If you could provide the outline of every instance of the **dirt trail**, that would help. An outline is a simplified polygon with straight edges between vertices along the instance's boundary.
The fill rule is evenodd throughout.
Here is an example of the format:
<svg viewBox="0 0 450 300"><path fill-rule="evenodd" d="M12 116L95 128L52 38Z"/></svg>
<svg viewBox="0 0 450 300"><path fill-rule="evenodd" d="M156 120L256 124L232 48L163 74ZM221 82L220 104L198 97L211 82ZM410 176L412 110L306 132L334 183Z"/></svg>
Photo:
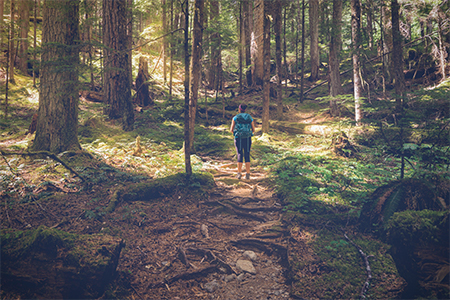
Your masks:
<svg viewBox="0 0 450 300"><path fill-rule="evenodd" d="M182 217L178 216L152 221L152 233L159 233L158 240L153 241L143 238L139 247L142 271L135 275L134 287L147 287L135 289L138 296L145 299L290 299L289 288L285 278L287 266L287 251L286 230L281 223L281 206L265 183L266 173L254 169L250 180L235 178L235 164L228 162L216 162L216 187L207 201L185 206L185 213ZM119 268L124 269L136 264L137 258L129 254L124 255L125 259ZM136 253L135 245L129 245L132 252Z"/></svg>

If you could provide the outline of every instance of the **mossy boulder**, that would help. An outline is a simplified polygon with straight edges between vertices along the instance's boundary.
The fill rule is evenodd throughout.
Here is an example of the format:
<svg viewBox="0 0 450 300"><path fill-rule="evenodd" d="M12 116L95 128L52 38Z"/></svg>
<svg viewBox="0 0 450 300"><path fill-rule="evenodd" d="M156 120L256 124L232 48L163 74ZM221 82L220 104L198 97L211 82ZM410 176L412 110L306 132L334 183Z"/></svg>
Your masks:
<svg viewBox="0 0 450 300"><path fill-rule="evenodd" d="M114 278L121 250L124 246L123 241L104 235L78 235L42 226L38 228L26 231L8 230L1 230L1 260L2 298L51 299L90 299L100 297L104 292L106 287Z"/></svg>

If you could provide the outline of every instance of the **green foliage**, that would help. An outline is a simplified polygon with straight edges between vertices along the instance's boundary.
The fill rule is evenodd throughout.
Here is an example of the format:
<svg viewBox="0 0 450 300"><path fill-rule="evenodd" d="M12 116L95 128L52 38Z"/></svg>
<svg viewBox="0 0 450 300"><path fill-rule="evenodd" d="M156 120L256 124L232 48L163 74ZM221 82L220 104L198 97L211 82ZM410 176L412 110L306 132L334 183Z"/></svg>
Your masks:
<svg viewBox="0 0 450 300"><path fill-rule="evenodd" d="M449 211L442 211L424 210L418 211L406 210L408 211L396 212L388 222L386 228L386 236L388 241L406 247L430 242L443 245L448 244L449 218Z"/></svg>

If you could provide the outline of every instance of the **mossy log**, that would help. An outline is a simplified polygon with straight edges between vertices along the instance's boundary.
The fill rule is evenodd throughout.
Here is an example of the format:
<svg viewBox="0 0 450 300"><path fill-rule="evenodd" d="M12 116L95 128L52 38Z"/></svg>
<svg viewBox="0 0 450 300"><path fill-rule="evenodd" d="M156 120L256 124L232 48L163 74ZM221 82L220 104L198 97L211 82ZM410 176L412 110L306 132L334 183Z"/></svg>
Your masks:
<svg viewBox="0 0 450 300"><path fill-rule="evenodd" d="M3 230L1 234L1 258L2 298L14 299L96 299L102 296L107 286L114 278L119 260L120 252L125 245L123 240L103 235L79 235L67 233L62 231L42 226L36 229L24 231Z"/></svg>
<svg viewBox="0 0 450 300"><path fill-rule="evenodd" d="M197 173L193 174L188 179L185 173L179 173L177 174L162 178L158 178L148 182L142 182L129 186L120 188L115 191L112 196L109 204L107 208L107 212L112 212L119 201L151 201L183 189L189 189L190 194L196 191L193 189L198 189L206 192L211 190L215 183L213 175L206 173Z"/></svg>

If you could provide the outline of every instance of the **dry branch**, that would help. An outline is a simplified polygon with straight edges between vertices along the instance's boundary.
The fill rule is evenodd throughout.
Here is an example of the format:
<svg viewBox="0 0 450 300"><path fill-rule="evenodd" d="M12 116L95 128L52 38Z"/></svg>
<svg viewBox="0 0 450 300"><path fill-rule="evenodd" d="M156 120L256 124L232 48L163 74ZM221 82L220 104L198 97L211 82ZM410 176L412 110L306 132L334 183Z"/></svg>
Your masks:
<svg viewBox="0 0 450 300"><path fill-rule="evenodd" d="M56 161L62 165L67 169L74 174L84 182L86 182L84 178L79 173L74 170L63 161L59 158L55 154L48 151L27 152L12 152L8 151L0 150L0 153L4 156L12 156L16 155L23 156L40 156L44 155Z"/></svg>
<svg viewBox="0 0 450 300"><path fill-rule="evenodd" d="M360 297L363 299L367 298L365 296L365 295L369 287L370 281L372 277L372 273L369 261L368 259L370 256L365 254L361 248L349 238L345 232L344 231L344 236L358 251L361 255L364 261L366 268L367 276L365 281L361 289Z"/></svg>

